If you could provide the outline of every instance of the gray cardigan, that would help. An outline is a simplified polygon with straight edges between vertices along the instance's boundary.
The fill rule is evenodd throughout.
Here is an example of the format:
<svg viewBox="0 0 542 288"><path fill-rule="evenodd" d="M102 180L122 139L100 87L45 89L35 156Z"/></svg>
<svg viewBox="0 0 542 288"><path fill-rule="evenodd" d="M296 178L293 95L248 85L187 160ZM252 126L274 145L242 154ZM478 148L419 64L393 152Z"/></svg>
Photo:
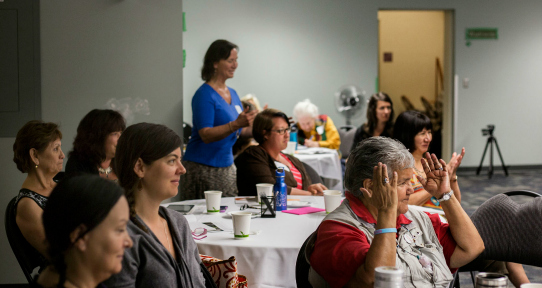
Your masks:
<svg viewBox="0 0 542 288"><path fill-rule="evenodd" d="M118 287L193 287L204 288L206 284L204 273L208 273L201 263L197 246L193 238L186 218L178 212L160 206L159 214L167 220L172 236L175 250L178 257L176 262L173 257L159 241L153 233L137 215L128 222L128 231L133 241L133 247L125 250L124 258L122 264L122 271L103 283L109 288ZM145 227L149 232L144 231L140 226ZM214 287L214 283L206 283Z"/></svg>

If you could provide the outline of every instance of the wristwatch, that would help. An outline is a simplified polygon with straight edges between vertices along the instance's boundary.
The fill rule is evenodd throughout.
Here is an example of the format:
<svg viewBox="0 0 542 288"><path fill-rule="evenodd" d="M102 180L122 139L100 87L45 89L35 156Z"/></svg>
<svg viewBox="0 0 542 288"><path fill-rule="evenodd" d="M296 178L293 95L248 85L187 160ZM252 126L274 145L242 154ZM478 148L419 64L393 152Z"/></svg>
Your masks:
<svg viewBox="0 0 542 288"><path fill-rule="evenodd" d="M450 200L452 195L453 195L453 190L450 190L450 192L446 193L443 194L442 198L441 198L436 201L443 202L441 201L446 201Z"/></svg>

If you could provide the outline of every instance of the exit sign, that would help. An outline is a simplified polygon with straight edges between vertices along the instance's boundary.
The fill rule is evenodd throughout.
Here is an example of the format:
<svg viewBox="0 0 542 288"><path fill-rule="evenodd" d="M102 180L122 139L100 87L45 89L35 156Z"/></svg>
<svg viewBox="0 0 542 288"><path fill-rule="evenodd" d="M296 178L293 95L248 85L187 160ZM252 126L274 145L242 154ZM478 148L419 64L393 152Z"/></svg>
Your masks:
<svg viewBox="0 0 542 288"><path fill-rule="evenodd" d="M466 31L466 40L485 39L498 39L498 29L496 28L467 28Z"/></svg>

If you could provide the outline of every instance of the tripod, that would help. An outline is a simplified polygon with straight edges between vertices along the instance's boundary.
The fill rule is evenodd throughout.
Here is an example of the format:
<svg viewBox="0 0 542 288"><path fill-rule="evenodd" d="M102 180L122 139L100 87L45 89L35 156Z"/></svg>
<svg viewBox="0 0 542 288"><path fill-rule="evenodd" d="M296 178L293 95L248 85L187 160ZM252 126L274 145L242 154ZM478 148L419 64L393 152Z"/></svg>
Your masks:
<svg viewBox="0 0 542 288"><path fill-rule="evenodd" d="M477 168L476 175L480 175L479 174L482 168L484 158L488 148L488 146L491 146L490 153L490 159L489 170L488 174L490 180L491 179L493 174L494 169L493 168L493 143L495 143L501 162L503 170L504 170L506 176L508 176L508 172L506 167L505 166L504 161L495 137L493 135L494 126L490 125L488 125L488 129L484 129L482 130L484 134L485 135L489 134L485 148L481 159L479 167Z"/></svg>

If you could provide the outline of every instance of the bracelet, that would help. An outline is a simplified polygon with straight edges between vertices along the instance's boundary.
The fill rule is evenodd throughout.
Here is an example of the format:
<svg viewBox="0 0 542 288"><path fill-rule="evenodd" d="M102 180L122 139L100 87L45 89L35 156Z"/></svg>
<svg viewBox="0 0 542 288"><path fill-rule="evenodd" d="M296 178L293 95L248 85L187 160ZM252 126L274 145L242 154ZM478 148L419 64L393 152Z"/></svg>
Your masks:
<svg viewBox="0 0 542 288"><path fill-rule="evenodd" d="M234 132L236 130L233 130L231 122L228 122L229 127L231 132Z"/></svg>
<svg viewBox="0 0 542 288"><path fill-rule="evenodd" d="M397 233L397 229L395 228L383 228L385 229L381 229L375 230L374 235L377 235L385 233Z"/></svg>

